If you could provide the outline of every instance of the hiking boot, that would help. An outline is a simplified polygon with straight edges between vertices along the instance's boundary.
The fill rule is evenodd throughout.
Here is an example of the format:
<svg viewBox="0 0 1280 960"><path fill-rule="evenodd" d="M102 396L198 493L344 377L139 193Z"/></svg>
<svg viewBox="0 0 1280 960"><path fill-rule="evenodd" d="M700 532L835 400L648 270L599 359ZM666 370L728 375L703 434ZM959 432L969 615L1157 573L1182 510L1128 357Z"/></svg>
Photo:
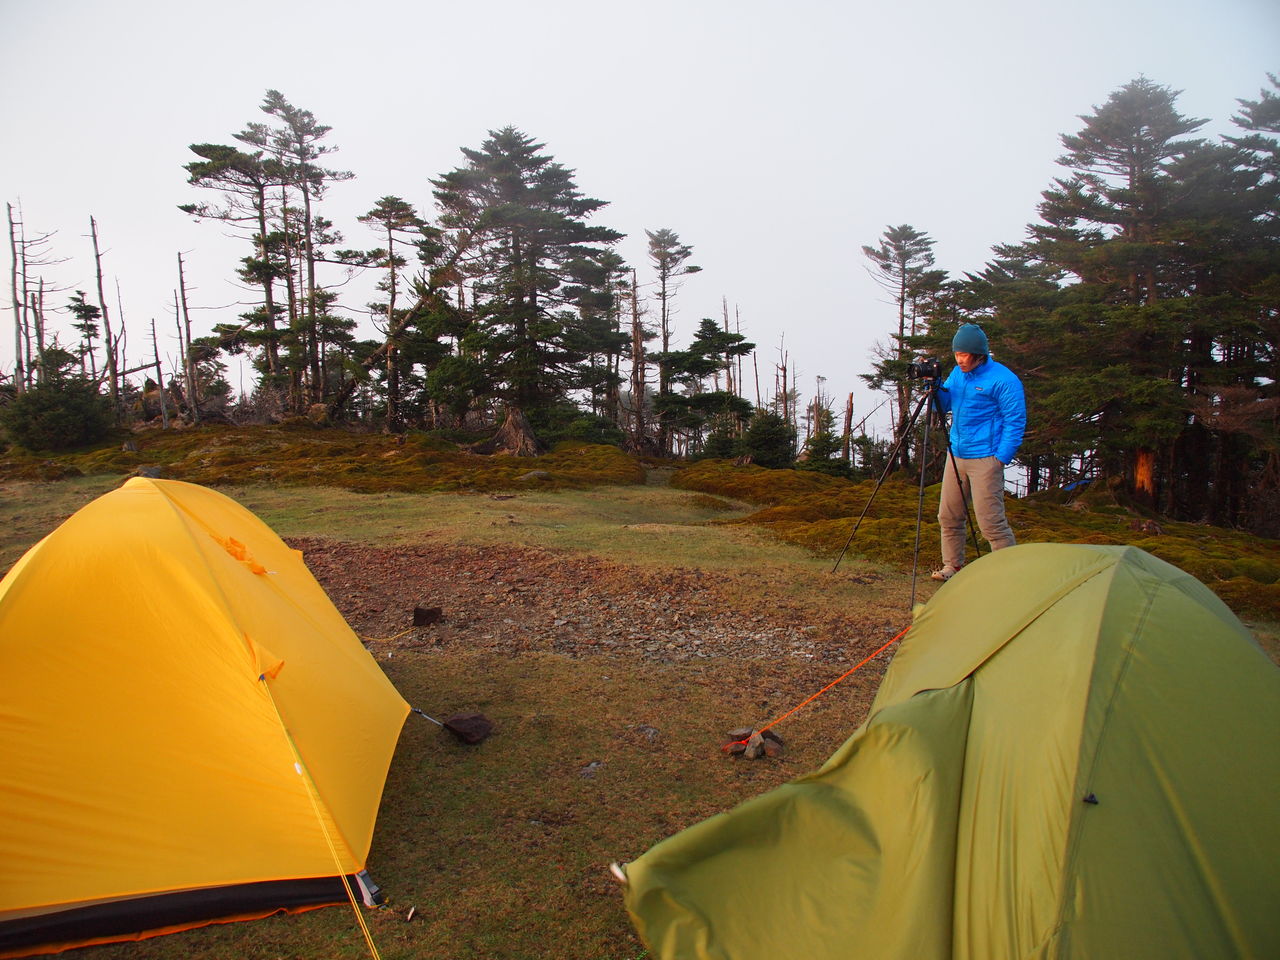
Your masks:
<svg viewBox="0 0 1280 960"><path fill-rule="evenodd" d="M954 576L959 570L948 564L939 569L932 572L931 579L940 582L945 582Z"/></svg>

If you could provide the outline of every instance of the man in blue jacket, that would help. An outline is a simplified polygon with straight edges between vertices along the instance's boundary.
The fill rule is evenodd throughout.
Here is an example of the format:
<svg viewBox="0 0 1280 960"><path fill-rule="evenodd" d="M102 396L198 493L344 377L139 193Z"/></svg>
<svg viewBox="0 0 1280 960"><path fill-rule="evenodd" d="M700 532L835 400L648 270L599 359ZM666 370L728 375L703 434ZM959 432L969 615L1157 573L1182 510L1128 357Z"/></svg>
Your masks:
<svg viewBox="0 0 1280 960"><path fill-rule="evenodd" d="M939 513L943 566L932 574L933 580L946 581L965 564L966 501L972 502L979 529L993 551L1016 544L1004 510L1004 469L1013 459L1023 439L1026 422L1026 409L1022 383L1012 371L991 357L986 333L975 324L962 324L951 342L956 364L937 393L938 408L952 415L949 458L945 466Z"/></svg>

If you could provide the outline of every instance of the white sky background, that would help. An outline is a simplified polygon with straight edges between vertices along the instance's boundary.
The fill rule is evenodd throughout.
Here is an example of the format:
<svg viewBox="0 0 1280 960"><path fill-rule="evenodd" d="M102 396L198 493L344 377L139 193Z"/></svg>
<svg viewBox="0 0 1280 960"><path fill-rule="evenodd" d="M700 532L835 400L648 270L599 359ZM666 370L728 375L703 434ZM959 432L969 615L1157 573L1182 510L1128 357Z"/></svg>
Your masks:
<svg viewBox="0 0 1280 960"><path fill-rule="evenodd" d="M156 318L165 356L178 354L172 319L177 252L184 253L197 336L233 319L254 297L233 276L249 245L214 222L194 223L175 207L217 197L185 183L190 143L226 143L250 121L269 119L257 109L269 87L332 127L329 166L356 172L356 179L333 187L319 212L336 222L347 247L373 248L379 237L354 219L386 194L400 195L428 215L434 210L429 179L462 164L461 147L478 147L490 130L514 124L575 173L582 193L610 203L592 220L628 234L617 250L649 280L644 229L675 229L704 271L688 278L677 299L676 345L686 346L701 316L720 318L723 296L758 349L763 393L772 395L772 369L784 345L807 398L821 375L839 413L852 390L859 419L879 401L857 380L896 321L893 309L867 272L861 245L876 243L887 226L908 223L934 238L938 266L956 274L982 268L995 244L1021 241L1042 192L1058 174L1059 135L1080 130L1080 117L1138 74L1181 91L1180 112L1209 120L1201 135L1230 134L1238 98L1254 99L1280 65L1280 4L1270 0L1012 0L847 2L487 0L341 3L228 0L211 5L136 0L0 0L0 195L21 207L29 235L55 231L52 254L69 260L42 272L65 290L46 301L61 307L76 287L95 295L88 217L97 217L113 318L119 281L133 362L150 356L149 320ZM12 371L13 341L6 252L0 328L0 369ZM341 305L363 315L370 280L347 287ZM67 344L76 339L64 310L55 323Z"/></svg>

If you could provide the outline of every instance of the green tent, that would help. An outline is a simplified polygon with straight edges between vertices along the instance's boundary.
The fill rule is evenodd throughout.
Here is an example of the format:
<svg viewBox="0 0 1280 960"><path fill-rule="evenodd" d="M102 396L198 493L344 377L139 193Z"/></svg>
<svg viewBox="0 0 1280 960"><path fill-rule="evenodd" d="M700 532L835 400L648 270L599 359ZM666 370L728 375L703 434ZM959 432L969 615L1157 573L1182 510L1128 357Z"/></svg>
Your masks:
<svg viewBox="0 0 1280 960"><path fill-rule="evenodd" d="M1280 673L1224 604L1194 578L1136 548L1033 543L990 554L947 583L921 611L887 672L867 720L821 769L664 840L627 867L626 906L653 956L665 960L822 960L826 958L1000 960L1007 958L1280 958Z"/></svg>

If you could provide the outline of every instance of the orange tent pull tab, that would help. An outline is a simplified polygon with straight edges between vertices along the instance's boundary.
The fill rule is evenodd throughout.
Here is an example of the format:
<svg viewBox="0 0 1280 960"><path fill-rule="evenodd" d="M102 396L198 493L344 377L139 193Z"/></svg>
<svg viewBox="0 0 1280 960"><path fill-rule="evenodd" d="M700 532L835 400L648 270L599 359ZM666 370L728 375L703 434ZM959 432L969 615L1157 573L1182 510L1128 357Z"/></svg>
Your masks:
<svg viewBox="0 0 1280 960"><path fill-rule="evenodd" d="M259 575L267 574L267 570L253 559L245 545L234 538L230 537L225 539L211 535L233 558L246 564L252 573Z"/></svg>

